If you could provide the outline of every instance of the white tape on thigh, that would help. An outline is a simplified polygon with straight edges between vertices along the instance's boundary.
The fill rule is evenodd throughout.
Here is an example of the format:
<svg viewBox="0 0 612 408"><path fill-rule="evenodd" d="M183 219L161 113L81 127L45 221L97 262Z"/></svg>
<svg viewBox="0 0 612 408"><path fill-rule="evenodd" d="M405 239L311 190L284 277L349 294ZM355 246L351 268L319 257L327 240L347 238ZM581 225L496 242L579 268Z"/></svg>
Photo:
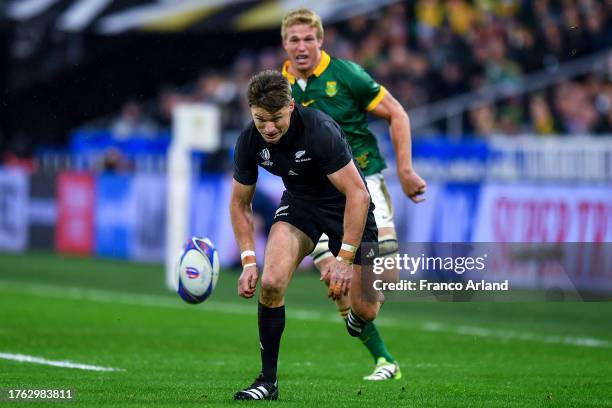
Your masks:
<svg viewBox="0 0 612 408"><path fill-rule="evenodd" d="M379 250L380 256L384 257L391 256L395 255L399 249L397 240L395 234L390 234L379 237Z"/></svg>
<svg viewBox="0 0 612 408"><path fill-rule="evenodd" d="M374 215L376 222L378 228L394 228L393 217L393 209L390 197L385 184L384 179L381 173L377 173L366 177L366 181L371 197L373 203L375 204Z"/></svg>
<svg viewBox="0 0 612 408"><path fill-rule="evenodd" d="M321 262L323 260L329 258L334 256L329 249L328 245L329 239L326 235L322 235L322 236L317 243L311 255L315 263Z"/></svg>

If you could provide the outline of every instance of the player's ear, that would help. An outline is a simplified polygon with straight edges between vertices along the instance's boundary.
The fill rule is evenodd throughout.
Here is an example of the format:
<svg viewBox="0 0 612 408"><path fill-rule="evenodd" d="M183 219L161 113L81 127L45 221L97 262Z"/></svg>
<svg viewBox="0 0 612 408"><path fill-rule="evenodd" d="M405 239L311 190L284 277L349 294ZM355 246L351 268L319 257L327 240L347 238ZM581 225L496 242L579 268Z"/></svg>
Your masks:
<svg viewBox="0 0 612 408"><path fill-rule="evenodd" d="M295 107L295 102L293 98L292 97L289 107L289 113L292 113Z"/></svg>

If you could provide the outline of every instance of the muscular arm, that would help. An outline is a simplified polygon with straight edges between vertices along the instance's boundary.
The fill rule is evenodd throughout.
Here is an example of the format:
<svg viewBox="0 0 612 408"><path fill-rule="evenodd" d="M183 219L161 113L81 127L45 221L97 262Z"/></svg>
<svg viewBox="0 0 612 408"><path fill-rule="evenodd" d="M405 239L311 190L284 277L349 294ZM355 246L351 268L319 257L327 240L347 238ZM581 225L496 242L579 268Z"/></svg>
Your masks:
<svg viewBox="0 0 612 408"><path fill-rule="evenodd" d="M404 192L409 197L416 203L423 201L425 199L419 196L425 193L426 185L425 181L413 170L412 163L412 159L410 121L408 115L401 105L391 94L387 92L381 101L371 112L376 116L385 120L389 123L389 128L392 142L396 153L397 161L397 173Z"/></svg>
<svg viewBox="0 0 612 408"><path fill-rule="evenodd" d="M366 222L370 200L370 196L362 179L352 160L347 165L335 172L328 175L329 179L336 188L345 195L346 199L343 228L344 234L342 242L348 244L358 247L360 245L364 228Z"/></svg>
<svg viewBox="0 0 612 408"><path fill-rule="evenodd" d="M356 247L360 246L361 241L367 217L370 201L370 197L365 185L353 161L349 161L347 165L333 173L328 175L328 177L334 186L346 196L346 202L344 215L343 234L342 242ZM330 280L328 292L328 296L335 300L347 295L351 287L352 273L352 266L351 265L354 254L341 249L337 255L346 261L340 262L340 258L331 265Z"/></svg>
<svg viewBox="0 0 612 408"><path fill-rule="evenodd" d="M252 250L254 247L254 234L253 213L251 204L255 191L255 184L251 185L244 185L234 180L232 182L232 189L230 203L230 216L233 229L236 240L241 252L247 250Z"/></svg>
<svg viewBox="0 0 612 408"><path fill-rule="evenodd" d="M230 215L235 237L241 252L254 249L254 230L252 206L251 205L255 189L255 184L251 185L245 185L233 180L230 204ZM238 295L248 299L254 296L258 279L258 274L256 265L252 265L244 267L238 281Z"/></svg>

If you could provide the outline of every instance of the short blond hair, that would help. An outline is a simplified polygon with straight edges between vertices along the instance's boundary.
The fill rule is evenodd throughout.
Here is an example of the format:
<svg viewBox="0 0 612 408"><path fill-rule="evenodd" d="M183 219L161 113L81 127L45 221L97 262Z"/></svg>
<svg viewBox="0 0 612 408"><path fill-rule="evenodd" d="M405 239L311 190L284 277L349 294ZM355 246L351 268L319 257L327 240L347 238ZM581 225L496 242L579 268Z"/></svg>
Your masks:
<svg viewBox="0 0 612 408"><path fill-rule="evenodd" d="M289 13L283 18L281 28L281 35L283 40L286 40L288 28L294 25L301 24L305 24L316 29L316 36L319 40L323 39L324 33L321 17L311 10L304 8L300 8Z"/></svg>

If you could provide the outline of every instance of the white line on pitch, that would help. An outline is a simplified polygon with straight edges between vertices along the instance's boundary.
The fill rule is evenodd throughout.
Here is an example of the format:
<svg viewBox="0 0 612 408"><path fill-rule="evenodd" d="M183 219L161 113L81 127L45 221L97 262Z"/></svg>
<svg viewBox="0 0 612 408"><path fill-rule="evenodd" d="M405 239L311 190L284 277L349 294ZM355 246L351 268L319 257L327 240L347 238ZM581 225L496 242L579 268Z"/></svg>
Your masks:
<svg viewBox="0 0 612 408"><path fill-rule="evenodd" d="M507 341L511 340L528 341L549 344L563 344L583 347L606 348L612 347L612 341L588 337L551 335L505 330L498 330L473 326L453 326L431 321L420 324L411 324L398 319L382 316L376 319L376 324L380 326L399 327L407 327L428 332L443 332L474 337L493 338ZM13 289L22 293L26 292L33 295L57 298L153 307L184 309L193 308L181 302L178 297L174 299L168 296L130 293L42 284L23 284L0 282L0 288ZM256 315L256 308L251 304L241 304L211 300L207 300L205 304L196 310L203 311L247 315ZM287 310L288 316L293 319L309 321L321 321L337 323L339 319L336 314L291 308Z"/></svg>
<svg viewBox="0 0 612 408"><path fill-rule="evenodd" d="M106 367L77 363L69 361L58 361L50 360L40 357L18 354L4 353L0 353L0 359L10 360L20 362L30 363L53 366L56 367L77 369L95 371L102 371L106 372L115 371L127 371L119 368Z"/></svg>
<svg viewBox="0 0 612 408"><path fill-rule="evenodd" d="M456 334L477 337L491 337L506 341L512 340L533 341L548 344L565 344L583 347L602 348L608 348L612 346L611 341L587 337L582 337L538 334L526 332L519 332L507 330L498 330L472 326L457 326L453 327L434 322L427 322L420 327L425 331L434 332L448 332Z"/></svg>

